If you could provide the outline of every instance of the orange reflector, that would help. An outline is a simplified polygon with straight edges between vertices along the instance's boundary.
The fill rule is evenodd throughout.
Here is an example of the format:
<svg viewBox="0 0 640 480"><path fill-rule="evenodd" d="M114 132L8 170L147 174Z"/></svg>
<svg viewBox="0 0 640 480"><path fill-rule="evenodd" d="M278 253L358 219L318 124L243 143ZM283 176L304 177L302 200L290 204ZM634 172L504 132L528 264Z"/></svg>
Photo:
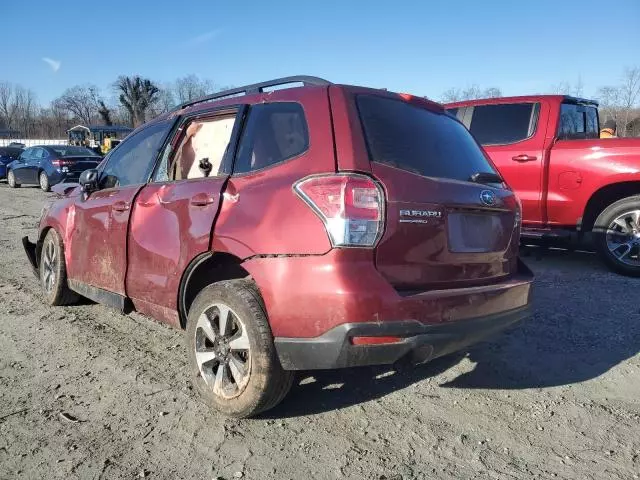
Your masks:
<svg viewBox="0 0 640 480"><path fill-rule="evenodd" d="M350 338L353 345L366 345L383 344L396 343L401 341L402 339L401 337L383 336L359 336Z"/></svg>
<svg viewBox="0 0 640 480"><path fill-rule="evenodd" d="M409 101L413 98L413 95L405 93L399 93L399 96L404 99L404 100Z"/></svg>

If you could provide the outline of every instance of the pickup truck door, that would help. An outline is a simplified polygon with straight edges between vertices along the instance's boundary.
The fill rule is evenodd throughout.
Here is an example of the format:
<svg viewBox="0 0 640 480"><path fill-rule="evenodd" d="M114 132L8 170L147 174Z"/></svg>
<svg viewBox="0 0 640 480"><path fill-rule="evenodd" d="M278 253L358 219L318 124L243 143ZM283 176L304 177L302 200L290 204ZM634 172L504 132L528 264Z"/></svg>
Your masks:
<svg viewBox="0 0 640 480"><path fill-rule="evenodd" d="M81 196L76 199L68 220L68 237L65 253L67 261L67 270L70 286L75 290L91 298L96 296L95 288L125 298L125 275L127 268L127 235L131 211L135 197L147 182L165 138L173 125L173 121L163 121L150 124L130 137L104 159L99 176L99 190L91 193L88 197Z"/></svg>
<svg viewBox="0 0 640 480"><path fill-rule="evenodd" d="M485 149L505 180L521 200L523 210L522 215L524 224L537 225L544 223L545 219L543 204L545 152L545 133L549 107L546 103L522 102L524 103L496 103L466 107L465 112L459 112L458 116Z"/></svg>
<svg viewBox="0 0 640 480"><path fill-rule="evenodd" d="M182 275L189 264L199 255L210 251L211 237L220 206L224 188L230 173L240 131L241 120L245 107L223 107L182 119L171 140L166 146L150 182L142 190L134 202L128 243L129 247L126 291L138 311L178 326L178 294Z"/></svg>

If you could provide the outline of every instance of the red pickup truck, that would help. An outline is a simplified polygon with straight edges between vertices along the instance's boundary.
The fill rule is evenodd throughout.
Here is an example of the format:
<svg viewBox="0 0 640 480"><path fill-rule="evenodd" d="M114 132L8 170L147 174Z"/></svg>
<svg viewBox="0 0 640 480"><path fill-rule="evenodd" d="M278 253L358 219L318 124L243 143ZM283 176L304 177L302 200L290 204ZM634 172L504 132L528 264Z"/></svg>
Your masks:
<svg viewBox="0 0 640 480"><path fill-rule="evenodd" d="M518 195L522 204L523 237L546 241L570 242L573 246L591 244L610 268L619 273L640 277L640 138L599 138L598 102L561 95L537 95L473 100L448 104L444 107L466 126L488 153L504 180Z"/></svg>

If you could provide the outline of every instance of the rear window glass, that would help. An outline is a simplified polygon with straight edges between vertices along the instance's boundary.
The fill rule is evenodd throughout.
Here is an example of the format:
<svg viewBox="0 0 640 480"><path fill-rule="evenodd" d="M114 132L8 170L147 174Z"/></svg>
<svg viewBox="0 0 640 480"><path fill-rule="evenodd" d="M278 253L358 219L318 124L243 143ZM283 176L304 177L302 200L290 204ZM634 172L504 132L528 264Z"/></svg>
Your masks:
<svg viewBox="0 0 640 480"><path fill-rule="evenodd" d="M303 109L299 103L275 103L254 105L250 109L248 119L242 135L236 162L234 168L234 173L244 173L262 169L284 161L300 154L307 150L309 145L308 129Z"/></svg>
<svg viewBox="0 0 640 480"><path fill-rule="evenodd" d="M561 139L576 139L599 138L597 109L595 107L582 105L571 103L564 103L561 105L558 137Z"/></svg>
<svg viewBox="0 0 640 480"><path fill-rule="evenodd" d="M0 156L10 157L15 159L19 157L23 150L19 148L9 147L0 147Z"/></svg>
<svg viewBox="0 0 640 480"><path fill-rule="evenodd" d="M535 132L538 116L539 104L526 103L510 104L479 105L474 107L470 126L470 130L481 145L488 145L509 144L524 140L532 136Z"/></svg>
<svg viewBox="0 0 640 480"><path fill-rule="evenodd" d="M468 181L473 174L481 172L496 173L490 164L479 146L464 126L445 113L437 113L410 104L403 101L368 95L361 95L356 98L370 156L372 161L389 165L425 176Z"/></svg>
<svg viewBox="0 0 640 480"><path fill-rule="evenodd" d="M74 146L62 146L58 147L50 147L57 155L61 157L78 156L98 156L95 152L89 149L84 147Z"/></svg>

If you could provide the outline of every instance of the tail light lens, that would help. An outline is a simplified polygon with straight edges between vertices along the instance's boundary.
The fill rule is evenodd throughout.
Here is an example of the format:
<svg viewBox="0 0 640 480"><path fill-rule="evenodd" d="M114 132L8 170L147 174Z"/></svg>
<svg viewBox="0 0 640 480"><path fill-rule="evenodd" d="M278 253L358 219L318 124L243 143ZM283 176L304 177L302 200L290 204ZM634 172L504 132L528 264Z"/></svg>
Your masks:
<svg viewBox="0 0 640 480"><path fill-rule="evenodd" d="M65 166L69 164L67 161L59 159L55 159L51 161L51 162L53 166L58 167Z"/></svg>
<svg viewBox="0 0 640 480"><path fill-rule="evenodd" d="M384 223L384 194L380 186L369 177L357 174L334 174L309 177L300 181L294 185L294 190L318 215L323 221L333 247L373 247L381 237Z"/></svg>

